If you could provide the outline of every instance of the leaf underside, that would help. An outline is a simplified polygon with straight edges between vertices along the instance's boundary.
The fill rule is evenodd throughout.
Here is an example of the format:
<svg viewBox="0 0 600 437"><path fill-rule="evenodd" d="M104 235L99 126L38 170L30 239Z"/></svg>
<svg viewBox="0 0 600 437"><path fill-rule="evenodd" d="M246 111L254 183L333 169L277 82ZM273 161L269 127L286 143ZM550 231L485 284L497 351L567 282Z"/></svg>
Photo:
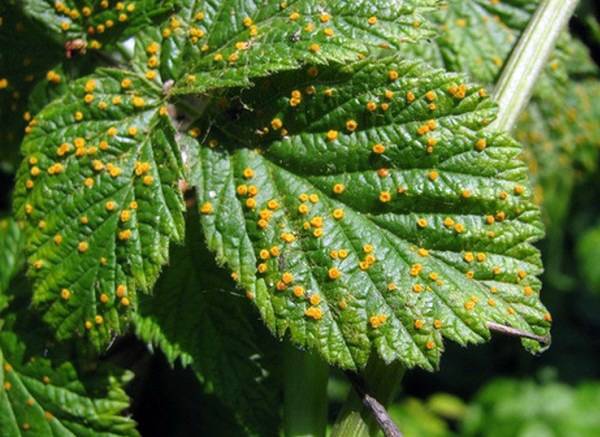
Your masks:
<svg viewBox="0 0 600 437"><path fill-rule="evenodd" d="M463 76L436 71L422 64L390 58L331 71L326 69L313 78L305 72L282 74L238 95L232 92L229 107L206 126L192 183L197 185L202 222L208 245L229 268L256 304L268 327L280 337L287 332L296 344L318 350L329 363L352 369L364 367L372 348L388 362L398 359L408 366L437 367L443 347L442 336L463 344L488 340L487 321L502 323L542 335L548 333L550 316L539 300L541 263L538 251L530 243L543 235L538 209L532 202L525 166L518 158L522 147L505 135L481 130L494 119L495 107L485 96L485 91L464 82ZM527 347L537 351L537 343L525 341ZM273 96L265 100L265 89Z"/></svg>
<svg viewBox="0 0 600 437"><path fill-rule="evenodd" d="M135 289L150 290L163 264L167 261L169 240L182 240L183 234L182 202L177 183L181 176L180 155L169 120L157 89L144 79L127 72L116 70L100 70L97 74L75 81L64 96L50 104L36 116L22 145L23 161L18 173L15 195L15 209L17 216L26 221L27 249L34 286L34 302L46 310L45 320L55 327L60 339L87 330L97 347L107 342L114 332L120 332L121 323L135 302Z"/></svg>

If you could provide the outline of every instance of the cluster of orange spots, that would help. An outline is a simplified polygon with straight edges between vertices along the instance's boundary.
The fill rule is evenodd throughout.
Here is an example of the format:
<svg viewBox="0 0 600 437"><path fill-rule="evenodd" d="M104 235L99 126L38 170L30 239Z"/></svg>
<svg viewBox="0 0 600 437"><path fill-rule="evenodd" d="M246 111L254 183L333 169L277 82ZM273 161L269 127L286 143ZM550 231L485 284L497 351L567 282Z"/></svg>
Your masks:
<svg viewBox="0 0 600 437"><path fill-rule="evenodd" d="M334 130L329 130L326 134L326 136L327 140L332 141L336 140L338 137L338 131Z"/></svg>
<svg viewBox="0 0 600 437"><path fill-rule="evenodd" d="M431 119L432 120L429 120L425 123L417 128L417 134L421 136L422 136L430 132L435 130L437 127L437 123L435 120Z"/></svg>
<svg viewBox="0 0 600 437"><path fill-rule="evenodd" d="M342 194L345 190L345 185L341 183L337 183L333 185L332 191L336 194Z"/></svg>
<svg viewBox="0 0 600 437"><path fill-rule="evenodd" d="M419 256L423 257L427 257L429 255L429 251L427 249L420 247L422 248L418 248L417 252Z"/></svg>
<svg viewBox="0 0 600 437"><path fill-rule="evenodd" d="M389 170L387 169L388 168L382 167L377 170L377 174L380 178L384 178L388 176L389 176Z"/></svg>
<svg viewBox="0 0 600 437"><path fill-rule="evenodd" d="M245 179L249 179L253 178L255 174L254 170L248 167L243 170L243 176Z"/></svg>
<svg viewBox="0 0 600 437"><path fill-rule="evenodd" d="M377 143L372 146L372 149L373 153L378 154L383 154L385 151L385 147L383 144Z"/></svg>
<svg viewBox="0 0 600 437"><path fill-rule="evenodd" d="M379 201L383 203L388 203L391 199L391 193L388 191L381 191L379 195Z"/></svg>
<svg viewBox="0 0 600 437"><path fill-rule="evenodd" d="M282 233L281 233L280 237L285 243L290 244L296 240L296 239L295 235L289 232L284 232Z"/></svg>
<svg viewBox="0 0 600 437"><path fill-rule="evenodd" d="M531 286L526 286L523 288L523 292L525 296L531 296L533 294L533 290Z"/></svg>
<svg viewBox="0 0 600 437"><path fill-rule="evenodd" d="M424 218L419 218L417 221L417 225L418 227L423 229L427 227L428 225L428 223L426 219Z"/></svg>
<svg viewBox="0 0 600 437"><path fill-rule="evenodd" d="M522 185L516 185L513 190L515 195L522 195L524 193L525 189Z"/></svg>
<svg viewBox="0 0 600 437"><path fill-rule="evenodd" d="M333 210L332 215L336 220L341 220L344 216L345 214L343 209L339 208Z"/></svg>
<svg viewBox="0 0 600 437"><path fill-rule="evenodd" d="M308 317L313 319L314 320L319 320L323 317L323 313L321 309L317 307L312 306L307 309L306 309L304 314Z"/></svg>
<svg viewBox="0 0 600 437"><path fill-rule="evenodd" d="M127 230L120 231L118 234L118 236L119 240L124 241L126 241L130 239L132 235L132 231L129 229L125 229Z"/></svg>
<svg viewBox="0 0 600 437"><path fill-rule="evenodd" d="M475 146L475 148L476 150L481 152L482 151L487 147L487 140L484 138L480 138L476 141Z"/></svg>
<svg viewBox="0 0 600 437"><path fill-rule="evenodd" d="M271 120L271 125L274 130L278 130L282 128L283 124L282 120L279 118L275 118Z"/></svg>
<svg viewBox="0 0 600 437"><path fill-rule="evenodd" d="M384 314L377 314L379 315L374 315L369 318L369 322L372 328L376 329L384 325L388 318L388 316Z"/></svg>
<svg viewBox="0 0 600 437"><path fill-rule="evenodd" d="M427 175L428 179L433 182L439 177L439 173L435 170L431 170Z"/></svg>
<svg viewBox="0 0 600 437"><path fill-rule="evenodd" d="M368 101L366 105L367 111L368 109L371 113L372 112L376 111L377 107L377 103L376 103L372 101Z"/></svg>
<svg viewBox="0 0 600 437"><path fill-rule="evenodd" d="M421 273L422 269L422 265L418 263L416 263L412 265L409 272L411 276L416 277Z"/></svg>
<svg viewBox="0 0 600 437"><path fill-rule="evenodd" d="M331 267L328 271L328 277L333 280L337 280L338 279L342 276L342 272L338 269L335 267Z"/></svg>
<svg viewBox="0 0 600 437"><path fill-rule="evenodd" d="M63 239L63 238L60 234L56 234L53 238L53 240L56 245L60 245L62 243Z"/></svg>
<svg viewBox="0 0 600 437"><path fill-rule="evenodd" d="M303 286L297 285L293 287L292 291L294 295L295 296L299 298L304 296L305 292L304 288L302 287Z"/></svg>
<svg viewBox="0 0 600 437"><path fill-rule="evenodd" d="M354 120L351 119L346 122L346 129L350 132L354 132L358 127L358 123Z"/></svg>
<svg viewBox="0 0 600 437"><path fill-rule="evenodd" d="M455 98L457 99L461 99L465 98L468 89L467 85L463 84L459 84L461 85L453 85L448 88L448 92Z"/></svg>
<svg viewBox="0 0 600 437"><path fill-rule="evenodd" d="M83 241L78 243L78 251L81 253L86 253L89 248L89 244L85 241Z"/></svg>
<svg viewBox="0 0 600 437"><path fill-rule="evenodd" d="M47 72L46 77L46 78L50 83L57 84L61 82L61 78L60 74L57 73L52 70L51 70Z"/></svg>
<svg viewBox="0 0 600 437"><path fill-rule="evenodd" d="M397 71L395 70L389 70L388 72L388 76L389 80L394 81L398 79L399 77L399 75Z"/></svg>
<svg viewBox="0 0 600 437"><path fill-rule="evenodd" d="M422 329L424 327L425 323L424 321L420 319L416 319L414 322L414 328L418 330Z"/></svg>
<svg viewBox="0 0 600 437"><path fill-rule="evenodd" d="M366 255L365 256L363 260L359 261L359 268L364 271L369 269L369 268L373 266L376 261L376 258L373 253L374 249L373 245L367 243L363 245L363 250Z"/></svg>
<svg viewBox="0 0 600 437"><path fill-rule="evenodd" d="M321 297L319 294L315 293L312 293L309 299L310 304L313 305L319 305L321 301Z"/></svg>
<svg viewBox="0 0 600 437"><path fill-rule="evenodd" d="M422 284L416 283L412 285L412 291L415 293L420 293L424 291L425 289L425 288Z"/></svg>
<svg viewBox="0 0 600 437"><path fill-rule="evenodd" d="M527 275L527 272L523 271L524 270L521 270L517 271L517 276L519 280L520 280L524 279Z"/></svg>
<svg viewBox="0 0 600 437"><path fill-rule="evenodd" d="M47 169L48 174L53 175L62 173L64 170L64 166L60 163L54 163Z"/></svg>
<svg viewBox="0 0 600 437"><path fill-rule="evenodd" d="M110 176L114 178L119 176L122 172L121 168L111 163L108 163L106 166L106 170L107 170Z"/></svg>
<svg viewBox="0 0 600 437"><path fill-rule="evenodd" d="M64 300L66 300L70 299L71 295L71 291L66 288L62 288L60 293L60 297Z"/></svg>
<svg viewBox="0 0 600 437"><path fill-rule="evenodd" d="M212 203L207 201L202 204L199 209L200 213L207 215L212 214L214 211Z"/></svg>
<svg viewBox="0 0 600 437"><path fill-rule="evenodd" d="M468 311L470 311L474 309L477 303L477 299L474 297L469 298L464 304L464 308Z"/></svg>
<svg viewBox="0 0 600 437"><path fill-rule="evenodd" d="M393 282L389 282L386 287L388 291L392 292L396 290L397 290L397 285Z"/></svg>

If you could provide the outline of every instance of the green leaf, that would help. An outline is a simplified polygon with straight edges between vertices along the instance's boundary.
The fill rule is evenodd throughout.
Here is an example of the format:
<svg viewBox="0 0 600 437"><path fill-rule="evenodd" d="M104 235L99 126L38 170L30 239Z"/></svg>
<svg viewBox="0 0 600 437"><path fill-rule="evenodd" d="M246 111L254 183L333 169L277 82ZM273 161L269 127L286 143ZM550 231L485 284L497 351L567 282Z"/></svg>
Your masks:
<svg viewBox="0 0 600 437"><path fill-rule="evenodd" d="M42 110L29 125L29 133L22 144L23 162L19 170L15 192L15 209L17 216L26 221L27 248L34 285L34 303L47 310L45 320L56 329L58 338L67 338L86 330L98 348L119 331L130 307L135 306L135 289L150 290L168 256L169 241L183 238L182 200L177 184L181 176L180 154L174 138L174 131L162 102L159 89L136 74L106 69L71 83L68 92Z"/></svg>
<svg viewBox="0 0 600 437"><path fill-rule="evenodd" d="M144 340L158 346L172 365L178 358L184 366L190 365L200 380L216 394L223 403L234 411L238 420L250 430L260 435L271 435L279 426L277 391L273 378L272 370L265 366L266 354L259 343L261 334L253 320L255 316L246 300L233 289L233 283L223 270L219 269L203 243L197 214L190 214L187 226L185 247L173 246L171 253L171 264L158 281L152 296L141 296L138 311L134 316L137 335ZM276 344L269 344L269 348L276 349Z"/></svg>
<svg viewBox="0 0 600 437"><path fill-rule="evenodd" d="M35 435L71 436L136 436L135 423L130 418L119 415L129 406L129 400L122 388L123 383L131 379L131 373L90 375L84 380L80 379L81 375L70 362L54 363L40 356L28 357L25 345L13 332L0 332L0 408L0 433L6 437L19 436L26 431Z"/></svg>
<svg viewBox="0 0 600 437"><path fill-rule="evenodd" d="M154 45L143 45L150 52L145 67L151 70L158 70L163 80L178 79L173 92L179 94L202 93L214 88L251 85L250 78L266 76L274 72L294 69L306 63L319 64L353 61L365 55L371 48L382 46L396 48L408 41L414 41L432 34L423 15L437 5L437 0L414 0L404 1L361 0L350 3L344 1L302 0L290 2L271 0L258 3L222 0L210 5L188 0L180 3L180 9L160 26L161 33L154 32Z"/></svg>
<svg viewBox="0 0 600 437"><path fill-rule="evenodd" d="M597 414L597 404L600 400L600 385L594 382L584 383L574 387L559 383L539 384L529 380L497 379L484 387L476 397L469 409L463 425L461 435L472 436L498 437L509 435L570 435L574 436L593 435L600 426L600 421Z"/></svg>
<svg viewBox="0 0 600 437"><path fill-rule="evenodd" d="M402 428L402 433L408 437L448 437L451 435L448 424L420 400L412 397L400 403L394 404L389 407L389 413L391 417L398 426Z"/></svg>
<svg viewBox="0 0 600 437"><path fill-rule="evenodd" d="M101 48L103 44L125 39L151 23L152 17L165 13L173 8L172 1L142 0L137 0L126 2L111 2L107 0L88 2L82 2L71 0L21 0L23 12L46 27L56 41L63 43L68 41L81 40L87 48L96 49Z"/></svg>
<svg viewBox="0 0 600 437"><path fill-rule="evenodd" d="M2 301L2 293L7 289L10 282L15 275L20 271L24 264L23 243L22 234L17 223L11 218L4 218L0 220L0 302ZM0 309L1 311L3 305L0 303Z"/></svg>
<svg viewBox="0 0 600 437"><path fill-rule="evenodd" d="M231 270L256 303L268 327L280 337L288 332L296 344L318 350L328 362L347 368L363 368L373 347L385 361L400 360L407 366L436 367L443 349L442 336L464 344L489 340L488 321L503 323L542 335L548 332L550 316L539 300L541 263L539 253L530 243L543 235L538 208L533 204L525 166L518 158L521 146L504 134L482 130L494 118L495 108L482 89L466 83L464 77L432 69L425 65L391 58L322 72L315 80L301 71L267 80L233 100L223 115L212 120L200 148L200 161L192 181L198 188L200 211L208 245ZM539 345L526 341L526 345L536 351ZM266 89L274 95L265 100Z"/></svg>

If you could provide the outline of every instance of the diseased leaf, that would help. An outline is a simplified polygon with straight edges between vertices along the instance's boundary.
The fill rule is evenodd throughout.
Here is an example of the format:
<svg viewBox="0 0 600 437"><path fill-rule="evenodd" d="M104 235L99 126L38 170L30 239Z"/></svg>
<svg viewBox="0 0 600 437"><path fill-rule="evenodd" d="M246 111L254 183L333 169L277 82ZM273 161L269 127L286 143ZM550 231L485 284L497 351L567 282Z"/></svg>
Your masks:
<svg viewBox="0 0 600 437"><path fill-rule="evenodd" d="M139 68L147 68L151 75L160 75L164 81L171 79L179 80L172 92L181 94L202 93L214 88L251 85L250 78L266 76L274 72L294 69L306 63L319 64L354 61L364 56L371 48L382 46L396 48L403 43L431 35L431 31L423 16L438 4L437 0L362 0L351 2L342 1L302 0L287 2L271 0L256 3L227 0L205 3L187 0L179 3L180 9L160 26L160 35L155 33L153 41L138 40L148 52L144 67L139 63L144 57L137 58Z"/></svg>
<svg viewBox="0 0 600 437"><path fill-rule="evenodd" d="M126 2L110 2L106 0L96 0L89 2L82 2L71 0L21 0L24 13L36 20L48 29L56 41L63 43L78 40L83 42L83 46L92 49L99 49L105 44L133 35L141 29L151 23L151 18L170 10L174 7L172 1L144 0L134 0Z"/></svg>
<svg viewBox="0 0 600 437"><path fill-rule="evenodd" d="M186 247L173 246L170 258L171 263L157 283L153 296L141 296L138 311L134 316L137 335L144 340L158 346L165 354L171 364L178 359L185 365L190 365L200 380L215 393L224 404L232 409L238 420L252 432L264 436L273 434L279 423L277 397L277 387L269 368L265 366L265 353L259 348L259 335L268 333L258 331L248 304L233 288L233 282L214 262L213 258L204 245L197 214L190 214L187 226Z"/></svg>
<svg viewBox="0 0 600 437"><path fill-rule="evenodd" d="M129 400L121 386L131 378L131 373L110 374L90 376L84 381L80 379L80 374L68 361L56 365L45 358L28 356L24 343L12 332L2 331L0 335L0 405L0 434L7 437L18 436L29 433L33 435L72 436L136 436L135 423L130 418L119 415L129 406Z"/></svg>
<svg viewBox="0 0 600 437"><path fill-rule="evenodd" d="M200 210L208 245L231 270L256 303L268 327L281 337L288 331L295 344L317 349L329 363L352 369L364 366L373 347L385 361L400 360L406 365L433 369L441 358L443 336L463 344L489 339L488 320L542 335L548 332L550 316L539 300L541 263L538 251L530 243L543 235L539 211L532 201L526 169L518 157L522 148L507 135L482 130L494 118L495 108L483 90L465 82L462 76L438 71L417 62L398 61L393 58L322 72L314 79L301 72L278 76L247 92L207 125L193 182L198 188ZM529 348L538 350L537 342L524 341ZM264 98L266 88L274 97Z"/></svg>
<svg viewBox="0 0 600 437"><path fill-rule="evenodd" d="M30 273L34 281L34 303L46 310L45 320L56 329L58 338L66 338L87 330L97 348L108 341L113 333L119 332L128 309L136 304L135 289L150 290L167 258L169 241L183 239L182 199L176 184L181 177L180 155L159 89L141 77L124 71L105 69L71 84L68 92L42 110L30 124L21 149L25 157L18 173L15 195L15 210L19 218L26 221L27 249L31 266Z"/></svg>

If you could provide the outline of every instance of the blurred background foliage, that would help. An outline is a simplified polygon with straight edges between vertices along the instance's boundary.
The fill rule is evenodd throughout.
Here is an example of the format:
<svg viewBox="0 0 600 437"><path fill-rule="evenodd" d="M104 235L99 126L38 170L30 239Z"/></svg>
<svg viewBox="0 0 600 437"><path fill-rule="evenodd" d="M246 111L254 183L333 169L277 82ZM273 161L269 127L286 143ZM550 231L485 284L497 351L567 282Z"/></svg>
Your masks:
<svg viewBox="0 0 600 437"><path fill-rule="evenodd" d="M600 202L599 165L600 131L600 3L595 0L583 0L571 24L571 36L564 36L540 81L528 110L522 116L514 135L525 145L524 158L529 165L537 201L541 204L548 235L541 243L545 266L543 299L554 316L552 347L541 356L530 356L514 339L495 337L491 343L466 349L450 342L439 372L411 371L405 376L402 391L389 412L407 437L478 436L600 436ZM143 436L242 435L247 432L235 418L231 403L224 402L210 380L198 378L192 367L184 369L130 335L115 343L102 360L133 370L136 375L128 390L134 401L131 411ZM10 214L10 195L20 140L27 120L60 91L67 77L83 75L101 61L101 53L84 56L65 62L62 44L49 36L24 16L5 23L17 23L15 27L0 26L0 45L13 44L14 50L0 52L0 77L8 78L8 84L0 83L0 217ZM448 7L438 12L443 31L433 44L411 47L410 54L455 71L463 71L492 88L513 43L527 22L530 0L472 0L468 2L448 1ZM333 370L328 385L330 422L334 421L350 389L343 373ZM474 33L497 32L482 39L477 47L470 47L460 38L466 23ZM274 404L281 400L277 370L272 370ZM261 323L255 323L256 337L271 339ZM0 7L3 17L15 13L7 0ZM277 350L268 358L272 369L280 367ZM499 13L502 25L489 25ZM36 47L34 54L23 48ZM467 22L464 17L481 19Z"/></svg>

